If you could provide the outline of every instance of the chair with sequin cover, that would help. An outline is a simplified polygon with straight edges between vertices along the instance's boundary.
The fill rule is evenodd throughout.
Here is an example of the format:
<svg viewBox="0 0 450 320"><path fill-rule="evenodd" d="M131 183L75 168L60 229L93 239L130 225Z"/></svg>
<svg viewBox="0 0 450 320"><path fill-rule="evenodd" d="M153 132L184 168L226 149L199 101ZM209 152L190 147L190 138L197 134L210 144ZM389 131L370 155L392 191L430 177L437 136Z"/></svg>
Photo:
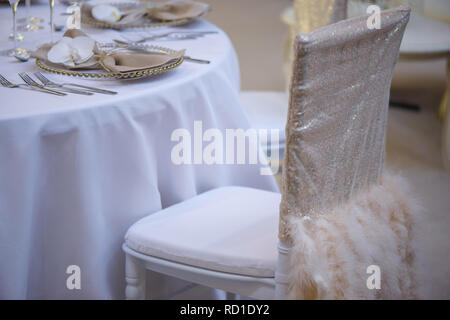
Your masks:
<svg viewBox="0 0 450 320"><path fill-rule="evenodd" d="M417 296L414 278L414 252L412 241L416 205L406 192L407 186L396 175L383 171L384 154L390 83L403 33L409 18L409 9L401 7L381 13L381 29L368 29L367 16L346 20L297 37L286 134L287 144L282 194L241 187L227 187L215 189L146 217L132 225L125 236L127 299L145 298L145 269L151 270L252 298L335 299L413 298ZM368 281L367 268L382 272L380 289L375 274L373 284Z"/></svg>
<svg viewBox="0 0 450 320"><path fill-rule="evenodd" d="M369 29L360 17L339 23L296 37L295 52L288 119L286 130L287 144L280 216L280 238L290 249L290 278L292 296L300 298L410 298L416 296L416 285L414 281L414 253L411 240L417 208L415 201L406 195L407 187L400 177L383 170L390 84L403 34L409 18L409 9L401 7L381 13L381 29ZM374 265L384 270L381 290L369 290L365 281L367 268Z"/></svg>

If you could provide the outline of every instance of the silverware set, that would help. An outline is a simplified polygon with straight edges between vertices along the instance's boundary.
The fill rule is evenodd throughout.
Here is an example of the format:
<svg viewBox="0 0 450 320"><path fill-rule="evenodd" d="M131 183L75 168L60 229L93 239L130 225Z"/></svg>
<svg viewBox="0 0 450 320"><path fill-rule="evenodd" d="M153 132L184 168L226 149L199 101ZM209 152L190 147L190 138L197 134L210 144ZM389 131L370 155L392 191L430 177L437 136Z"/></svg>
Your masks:
<svg viewBox="0 0 450 320"><path fill-rule="evenodd" d="M19 75L24 81L27 84L31 87L41 90L41 91L56 95L61 95L59 96L66 95L65 93L49 89L43 87L45 86L41 85L40 85L31 78L28 74L24 73L19 73Z"/></svg>
<svg viewBox="0 0 450 320"><path fill-rule="evenodd" d="M95 93L106 94L111 94L109 95L117 94L117 92L79 84L75 83L56 83L52 81L39 72L34 73L35 76L41 83L36 82L29 74L24 72L17 74L23 79L24 83L15 84L10 81L0 74L0 83L3 87L12 88L24 88L46 93L60 96L64 96L68 93L84 95L91 95Z"/></svg>
<svg viewBox="0 0 450 320"><path fill-rule="evenodd" d="M82 85L75 83L57 83L53 82L47 78L41 73L39 72L35 72L34 74L45 86L50 87L68 89L67 87L75 87L87 90L92 93L110 94L111 95L117 94L117 92L109 90L94 87L83 85ZM70 89L73 90L75 89Z"/></svg>
<svg viewBox="0 0 450 320"><path fill-rule="evenodd" d="M24 88L42 92L45 92L51 94L62 95L66 95L63 93L57 93L53 91L50 91L46 89L43 89L39 87L32 86L28 84L25 83L21 84L16 84L11 82L4 77L0 74L0 83L3 87L12 88Z"/></svg>

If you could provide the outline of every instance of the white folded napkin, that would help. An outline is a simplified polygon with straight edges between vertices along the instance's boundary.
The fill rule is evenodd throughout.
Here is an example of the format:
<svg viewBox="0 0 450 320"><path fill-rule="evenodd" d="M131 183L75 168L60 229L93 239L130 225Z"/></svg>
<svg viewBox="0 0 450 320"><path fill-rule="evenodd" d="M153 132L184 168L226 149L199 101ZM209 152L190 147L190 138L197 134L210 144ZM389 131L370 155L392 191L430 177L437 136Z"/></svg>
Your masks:
<svg viewBox="0 0 450 320"><path fill-rule="evenodd" d="M79 29L69 29L64 34L61 40L56 43L45 43L32 52L31 56L58 66L63 66L70 69L95 69L100 67L96 57L101 53L94 39L91 38Z"/></svg>
<svg viewBox="0 0 450 320"><path fill-rule="evenodd" d="M62 64L68 67L72 68L85 62L89 60L94 54L95 41L91 38L85 36L73 37L75 38L64 36L63 38L51 47L47 54L48 61L57 64Z"/></svg>

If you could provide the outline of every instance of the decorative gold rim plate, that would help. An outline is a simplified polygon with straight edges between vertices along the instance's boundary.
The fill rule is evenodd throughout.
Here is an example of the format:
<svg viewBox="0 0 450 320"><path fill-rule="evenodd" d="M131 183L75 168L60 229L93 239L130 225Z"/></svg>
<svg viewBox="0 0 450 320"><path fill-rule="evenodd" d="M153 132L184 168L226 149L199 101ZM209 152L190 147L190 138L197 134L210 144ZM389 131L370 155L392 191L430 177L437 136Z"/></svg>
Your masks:
<svg viewBox="0 0 450 320"><path fill-rule="evenodd" d="M160 66L144 69L136 71L122 72L110 72L104 71L100 72L96 71L87 71L85 70L81 71L64 69L62 68L49 66L43 61L39 59L36 59L36 65L41 69L52 73L83 78L96 79L138 79L154 75L168 71L177 67L184 61L183 56L181 58L173 62L168 63Z"/></svg>

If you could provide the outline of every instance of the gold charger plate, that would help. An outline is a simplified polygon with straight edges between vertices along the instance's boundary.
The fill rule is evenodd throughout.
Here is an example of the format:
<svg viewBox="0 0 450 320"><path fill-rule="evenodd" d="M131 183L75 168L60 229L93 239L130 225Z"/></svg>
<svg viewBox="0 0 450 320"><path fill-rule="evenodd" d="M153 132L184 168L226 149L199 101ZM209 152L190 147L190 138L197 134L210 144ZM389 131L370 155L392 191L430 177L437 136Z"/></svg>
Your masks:
<svg viewBox="0 0 450 320"><path fill-rule="evenodd" d="M167 21L159 21L147 19L151 22L142 23L120 24L110 23L99 21L91 17L81 14L81 22L95 27L102 28L117 29L140 28L151 28L167 26L175 26L179 25L186 24L198 18L207 13L206 11L201 15L196 17ZM105 3L116 7L121 9L132 8L138 5L138 3Z"/></svg>
<svg viewBox="0 0 450 320"><path fill-rule="evenodd" d="M89 79L137 79L155 75L161 73L166 72L180 66L184 59L182 56L181 58L165 64L136 71L120 72L109 72L105 70L72 70L63 68L63 67L51 64L39 59L36 59L36 65L41 69L53 73L62 75L71 76ZM166 53L174 52L174 50L158 46L147 46L147 49L155 52Z"/></svg>

